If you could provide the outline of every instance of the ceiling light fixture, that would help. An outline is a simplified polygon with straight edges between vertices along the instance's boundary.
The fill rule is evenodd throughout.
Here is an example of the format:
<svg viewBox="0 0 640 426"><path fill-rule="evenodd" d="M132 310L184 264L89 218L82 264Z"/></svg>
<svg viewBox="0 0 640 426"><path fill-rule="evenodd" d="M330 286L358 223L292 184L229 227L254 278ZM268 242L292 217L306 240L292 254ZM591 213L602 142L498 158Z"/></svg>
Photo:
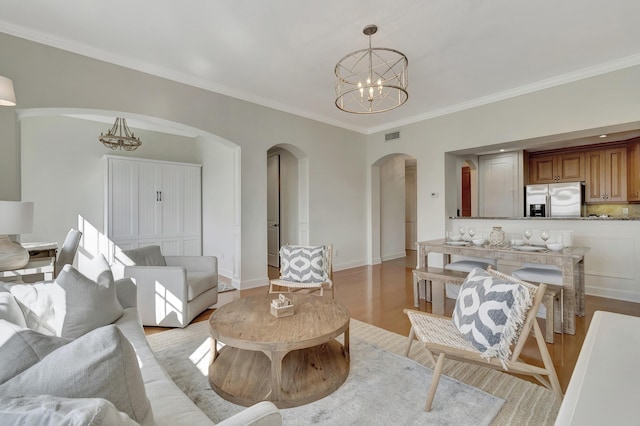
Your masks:
<svg viewBox="0 0 640 426"><path fill-rule="evenodd" d="M336 83L335 87L336 95L335 105L342 111L359 114L369 114L388 111L398 107L405 103L408 98L408 60L406 56L397 50L385 48L371 48L371 36L377 32L377 25L367 25L363 30L364 34L369 37L369 48L355 51L342 58L335 67Z"/></svg>
<svg viewBox="0 0 640 426"><path fill-rule="evenodd" d="M98 139L107 147L114 150L119 148L128 151L135 151L142 143L139 138L136 138L134 134L130 130L127 125L125 118L117 118L113 126L105 136L102 132Z"/></svg>

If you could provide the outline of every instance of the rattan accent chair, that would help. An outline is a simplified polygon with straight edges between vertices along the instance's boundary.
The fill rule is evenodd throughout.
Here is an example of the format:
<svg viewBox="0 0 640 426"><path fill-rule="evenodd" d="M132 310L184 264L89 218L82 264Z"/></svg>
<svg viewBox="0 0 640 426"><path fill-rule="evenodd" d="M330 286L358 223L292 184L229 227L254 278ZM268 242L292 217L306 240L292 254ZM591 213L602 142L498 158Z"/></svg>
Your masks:
<svg viewBox="0 0 640 426"><path fill-rule="evenodd" d="M488 359L484 358L482 352L467 341L453 323L452 319L420 311L405 309L411 324L405 356L408 356L411 346L415 339L422 343L435 367L432 380L427 395L425 411L430 411L446 358L480 365L512 373L532 376L543 385L554 392L561 402L563 396L561 388L552 360L545 343L544 336L536 320L536 314L545 294L546 284L534 285L514 278L494 270L488 269L489 273L499 278L523 285L531 294L533 301L532 305L526 311L523 323L519 330L519 334L514 337L510 357L504 361L495 357ZM543 367L527 363L520 358L521 353L530 334L534 337L543 362Z"/></svg>
<svg viewBox="0 0 640 426"><path fill-rule="evenodd" d="M281 259L283 256L283 251L290 247L306 249L313 251L322 247L322 270L320 274L326 278L323 281L307 279L288 279L293 274L288 274L285 268L293 267L294 259L289 263L281 262L280 277L281 278L270 280L269 293L282 293L301 292L315 294L323 297L325 289L331 289L331 296L335 299L335 291L333 283L332 270L332 245L324 246L283 246L281 249ZM302 274L299 276L308 276L308 274ZM307 264L302 267L308 267Z"/></svg>

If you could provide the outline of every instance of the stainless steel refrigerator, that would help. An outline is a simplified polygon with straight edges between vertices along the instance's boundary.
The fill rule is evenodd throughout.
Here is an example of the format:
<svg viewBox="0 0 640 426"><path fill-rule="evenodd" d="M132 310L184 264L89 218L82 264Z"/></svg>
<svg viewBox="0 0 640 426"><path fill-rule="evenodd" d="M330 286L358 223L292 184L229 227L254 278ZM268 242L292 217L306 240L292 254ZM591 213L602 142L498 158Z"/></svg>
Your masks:
<svg viewBox="0 0 640 426"><path fill-rule="evenodd" d="M568 182L564 183L541 184L529 185L525 186L525 217L579 217L585 215L586 209L584 199L585 187L583 182Z"/></svg>

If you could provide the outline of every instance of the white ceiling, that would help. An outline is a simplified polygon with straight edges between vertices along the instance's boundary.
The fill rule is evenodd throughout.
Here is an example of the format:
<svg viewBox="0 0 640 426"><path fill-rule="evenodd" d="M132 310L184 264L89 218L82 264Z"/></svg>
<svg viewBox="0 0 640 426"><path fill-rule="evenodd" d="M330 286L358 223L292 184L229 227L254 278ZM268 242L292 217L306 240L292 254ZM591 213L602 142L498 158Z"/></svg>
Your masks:
<svg viewBox="0 0 640 426"><path fill-rule="evenodd" d="M139 0L135 1L39 0L0 0L0 31L202 88L365 133L392 129L401 125L618 69L640 64L640 0L393 0L331 0L313 1L291 0ZM409 99L406 104L390 112L368 115L356 115L339 111L334 104L334 66L346 53L366 47L368 42L361 30L368 24L376 24L379 29L372 39L373 47L386 47L402 51L409 59Z"/></svg>

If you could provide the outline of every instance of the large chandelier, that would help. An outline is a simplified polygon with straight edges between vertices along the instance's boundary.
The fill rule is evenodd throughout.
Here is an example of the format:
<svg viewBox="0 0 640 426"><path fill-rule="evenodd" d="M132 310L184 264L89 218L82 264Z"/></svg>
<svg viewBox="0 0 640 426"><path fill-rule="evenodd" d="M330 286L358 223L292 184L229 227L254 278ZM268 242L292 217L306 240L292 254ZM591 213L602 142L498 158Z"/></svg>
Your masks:
<svg viewBox="0 0 640 426"><path fill-rule="evenodd" d="M119 148L128 151L135 151L142 143L139 138L136 138L134 134L130 130L127 125L125 118L117 118L113 126L105 136L102 132L98 139L107 147L114 150Z"/></svg>
<svg viewBox="0 0 640 426"><path fill-rule="evenodd" d="M369 37L369 48L355 51L342 58L335 67L336 83L336 106L343 111L358 114L368 114L388 111L398 107L405 103L408 98L408 60L406 56L397 50L385 48L371 48L371 36L377 32L377 25L367 25L363 30L364 34Z"/></svg>

